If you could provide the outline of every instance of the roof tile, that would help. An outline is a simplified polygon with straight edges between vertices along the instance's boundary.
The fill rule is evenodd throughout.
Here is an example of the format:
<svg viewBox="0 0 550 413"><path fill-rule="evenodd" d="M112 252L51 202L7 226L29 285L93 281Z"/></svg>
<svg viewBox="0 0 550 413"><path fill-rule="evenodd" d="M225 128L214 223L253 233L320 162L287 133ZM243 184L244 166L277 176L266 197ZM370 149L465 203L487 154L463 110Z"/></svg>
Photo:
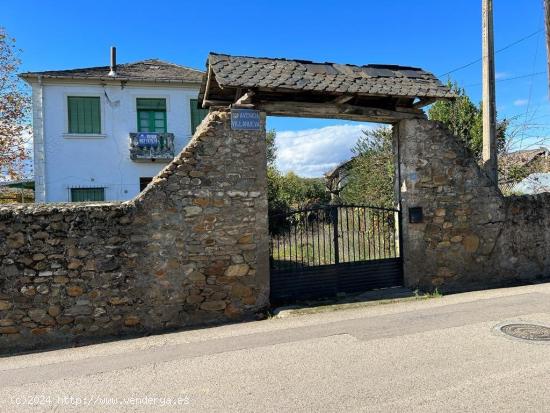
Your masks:
<svg viewBox="0 0 550 413"><path fill-rule="evenodd" d="M328 91L332 93L360 93L366 95L387 95L399 97L410 97L451 98L455 96L448 87L443 85L434 75L418 68L392 65L370 65L360 66L292 60L222 55L211 53L208 60L218 83L222 87L262 87L269 88L280 87L303 91Z"/></svg>

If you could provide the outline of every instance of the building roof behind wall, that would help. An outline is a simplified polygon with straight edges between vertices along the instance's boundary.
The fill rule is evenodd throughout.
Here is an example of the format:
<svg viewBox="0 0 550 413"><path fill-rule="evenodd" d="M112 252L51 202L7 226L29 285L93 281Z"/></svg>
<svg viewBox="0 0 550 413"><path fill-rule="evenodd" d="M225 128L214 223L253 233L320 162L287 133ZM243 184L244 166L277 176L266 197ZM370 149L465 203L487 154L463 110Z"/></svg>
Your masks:
<svg viewBox="0 0 550 413"><path fill-rule="evenodd" d="M203 72L199 70L156 59L150 59L132 63L118 64L116 68L116 76L109 76L110 67L106 66L53 71L31 72L19 74L23 79L30 80L38 77L56 79L72 79L76 80L81 79L109 80L175 83L201 83Z"/></svg>

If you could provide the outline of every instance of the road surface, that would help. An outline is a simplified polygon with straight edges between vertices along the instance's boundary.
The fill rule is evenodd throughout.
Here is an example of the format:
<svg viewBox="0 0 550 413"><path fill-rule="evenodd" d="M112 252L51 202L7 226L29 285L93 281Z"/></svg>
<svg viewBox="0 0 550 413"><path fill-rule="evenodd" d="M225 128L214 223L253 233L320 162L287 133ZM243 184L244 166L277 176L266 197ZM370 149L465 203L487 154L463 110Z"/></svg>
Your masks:
<svg viewBox="0 0 550 413"><path fill-rule="evenodd" d="M533 322L550 324L550 284L454 295L422 301L406 302L218 327L0 359L0 410L7 412L30 411L82 412L99 411L185 411L246 412L269 411L371 411L375 412L422 411L433 412L464 411L495 412L518 411L548 411L550 407L550 344L537 344L509 338L494 329L495 325L510 321Z"/></svg>

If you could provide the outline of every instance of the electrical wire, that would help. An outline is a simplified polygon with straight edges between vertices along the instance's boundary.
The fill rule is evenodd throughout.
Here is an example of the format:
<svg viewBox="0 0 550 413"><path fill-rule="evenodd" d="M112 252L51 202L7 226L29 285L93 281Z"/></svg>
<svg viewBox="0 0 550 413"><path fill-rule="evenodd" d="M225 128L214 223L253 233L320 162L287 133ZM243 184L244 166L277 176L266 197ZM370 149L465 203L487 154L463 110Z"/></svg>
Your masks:
<svg viewBox="0 0 550 413"><path fill-rule="evenodd" d="M495 81L498 83L499 82L503 82L521 79L524 78L532 77L540 75L546 74L546 71L539 71L541 72L537 72L528 74L520 75L513 77L503 79L499 79ZM483 84L481 83L475 83L473 84L466 85L463 87L471 87L480 86Z"/></svg>
<svg viewBox="0 0 550 413"><path fill-rule="evenodd" d="M495 54L506 50L518 44L535 36L544 30L539 28L538 30L507 45L502 48L495 51ZM462 70L473 65L482 61L482 57L463 65L437 76L439 77L443 77L455 72Z"/></svg>

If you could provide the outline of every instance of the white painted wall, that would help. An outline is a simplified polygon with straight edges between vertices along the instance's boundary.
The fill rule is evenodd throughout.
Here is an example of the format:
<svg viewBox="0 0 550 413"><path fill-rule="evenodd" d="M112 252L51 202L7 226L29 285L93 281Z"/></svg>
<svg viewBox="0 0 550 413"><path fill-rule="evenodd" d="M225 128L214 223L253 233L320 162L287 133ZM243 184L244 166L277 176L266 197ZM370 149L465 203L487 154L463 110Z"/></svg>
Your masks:
<svg viewBox="0 0 550 413"><path fill-rule="evenodd" d="M139 177L154 177L166 164L153 162L139 163L129 160L129 133L137 131L136 97L166 98L167 106L167 131L175 135L175 148L177 153L185 146L191 136L190 100L198 96L198 87L194 89L177 85L137 86L104 85L61 83L42 82L42 94L39 93L40 84L33 82L33 105L35 153L39 150L44 154L39 158L35 158L35 171L43 171L42 176L36 178L36 202L70 202L70 187L105 187L105 198L109 201L131 199L139 193ZM101 101L102 136L81 136L68 134L67 96L79 96L99 96ZM45 148L38 147L41 143L42 134ZM45 187L41 188L40 180L44 182ZM40 115L43 109L42 123ZM42 158L44 164L39 166Z"/></svg>

